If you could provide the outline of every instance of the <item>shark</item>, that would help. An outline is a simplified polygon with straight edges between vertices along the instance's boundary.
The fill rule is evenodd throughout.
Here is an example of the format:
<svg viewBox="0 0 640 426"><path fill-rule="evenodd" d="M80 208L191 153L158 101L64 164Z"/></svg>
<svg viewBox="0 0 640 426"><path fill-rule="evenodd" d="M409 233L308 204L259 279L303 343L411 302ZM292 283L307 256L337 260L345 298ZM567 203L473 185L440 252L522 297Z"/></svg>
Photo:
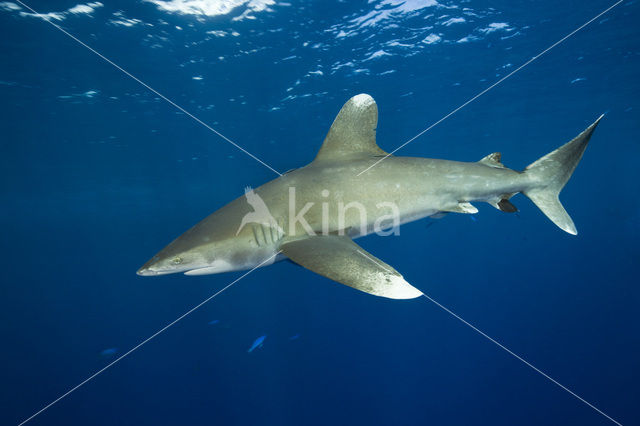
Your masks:
<svg viewBox="0 0 640 426"><path fill-rule="evenodd" d="M521 171L513 170L502 164L500 152L492 153L476 162L466 162L390 155L379 147L376 140L378 113L376 102L368 94L359 94L348 100L340 110L313 161L305 166L291 171L255 189L247 188L245 195L225 205L185 232L154 256L136 272L146 277L175 273L200 275L252 269L286 259L327 278L366 293L392 299L411 299L424 295L391 266L367 252L353 241L357 238L376 232L382 235L394 233L400 225L427 217L434 217L449 213L473 214L479 212L473 203L485 202L503 212L514 213L517 209L510 200L515 194L524 193L557 227L570 234L577 235L576 226L559 200L559 195L580 161L591 137L602 116L572 140L540 158Z"/></svg>

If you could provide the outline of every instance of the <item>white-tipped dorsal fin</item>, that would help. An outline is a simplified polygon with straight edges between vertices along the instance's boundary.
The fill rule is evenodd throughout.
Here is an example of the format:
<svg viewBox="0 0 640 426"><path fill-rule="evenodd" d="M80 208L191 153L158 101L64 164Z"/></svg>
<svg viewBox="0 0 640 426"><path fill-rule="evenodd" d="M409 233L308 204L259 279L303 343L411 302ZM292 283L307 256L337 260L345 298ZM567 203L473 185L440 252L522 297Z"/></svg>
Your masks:
<svg viewBox="0 0 640 426"><path fill-rule="evenodd" d="M488 155L481 159L479 162L488 166L498 168L505 168L505 167L501 162L501 154L500 152L496 152Z"/></svg>
<svg viewBox="0 0 640 426"><path fill-rule="evenodd" d="M316 161L335 160L365 155L372 156L378 155L382 156L388 154L376 145L377 106L373 98L366 94L360 94L353 97L346 102L338 114L331 127L318 154L315 159Z"/></svg>

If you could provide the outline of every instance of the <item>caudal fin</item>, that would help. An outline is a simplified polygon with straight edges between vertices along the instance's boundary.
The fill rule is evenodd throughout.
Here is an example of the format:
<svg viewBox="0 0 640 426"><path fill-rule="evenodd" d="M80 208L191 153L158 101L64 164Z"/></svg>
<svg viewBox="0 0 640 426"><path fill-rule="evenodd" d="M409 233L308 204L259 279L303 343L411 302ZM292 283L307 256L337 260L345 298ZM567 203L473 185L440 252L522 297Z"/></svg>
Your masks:
<svg viewBox="0 0 640 426"><path fill-rule="evenodd" d="M571 218L565 210L559 200L559 194L573 173L583 154L594 130L604 115L602 115L591 125L574 139L552 152L539 159L527 167L524 173L529 176L534 184L532 188L522 192L531 199L550 220L563 230L576 236L577 231Z"/></svg>

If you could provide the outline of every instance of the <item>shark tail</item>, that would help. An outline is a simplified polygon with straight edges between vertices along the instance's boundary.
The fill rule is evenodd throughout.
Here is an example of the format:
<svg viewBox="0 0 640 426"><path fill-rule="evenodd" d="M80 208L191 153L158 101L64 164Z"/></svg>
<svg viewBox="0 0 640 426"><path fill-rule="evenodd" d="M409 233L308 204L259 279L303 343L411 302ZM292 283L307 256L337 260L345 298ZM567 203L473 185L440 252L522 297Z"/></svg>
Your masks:
<svg viewBox="0 0 640 426"><path fill-rule="evenodd" d="M523 173L531 179L532 188L522 192L554 223L565 232L576 235L577 231L572 219L559 201L559 194L570 178L582 157L593 132L601 119L603 115L575 138L569 142L534 162L527 167Z"/></svg>

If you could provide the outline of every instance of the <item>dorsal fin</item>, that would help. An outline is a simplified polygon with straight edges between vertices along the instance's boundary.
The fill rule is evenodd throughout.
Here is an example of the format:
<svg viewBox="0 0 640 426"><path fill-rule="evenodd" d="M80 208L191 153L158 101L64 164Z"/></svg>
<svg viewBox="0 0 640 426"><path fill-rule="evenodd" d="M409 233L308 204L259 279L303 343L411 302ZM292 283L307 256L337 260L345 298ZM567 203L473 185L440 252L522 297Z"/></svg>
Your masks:
<svg viewBox="0 0 640 426"><path fill-rule="evenodd" d="M388 154L376 145L377 106L373 98L366 94L359 94L348 100L341 109L333 123L315 160L336 160L361 155L385 155Z"/></svg>
<svg viewBox="0 0 640 426"><path fill-rule="evenodd" d="M501 154L500 152L496 152L488 155L481 159L479 162L488 166L498 168L505 168L505 167L501 162Z"/></svg>

